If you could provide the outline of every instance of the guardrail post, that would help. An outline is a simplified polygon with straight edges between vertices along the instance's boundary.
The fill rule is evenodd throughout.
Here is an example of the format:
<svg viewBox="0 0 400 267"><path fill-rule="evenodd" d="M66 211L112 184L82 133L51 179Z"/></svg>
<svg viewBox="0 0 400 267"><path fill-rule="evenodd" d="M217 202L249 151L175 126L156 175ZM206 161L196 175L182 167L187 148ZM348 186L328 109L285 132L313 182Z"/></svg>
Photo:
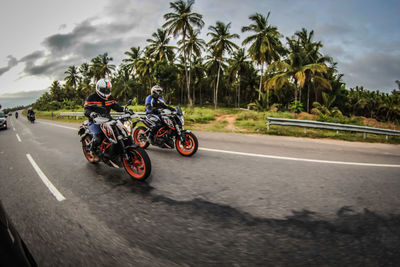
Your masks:
<svg viewBox="0 0 400 267"><path fill-rule="evenodd" d="M307 134L307 128L304 128L304 134Z"/></svg>
<svg viewBox="0 0 400 267"><path fill-rule="evenodd" d="M389 140L389 136L387 134L386 136L386 140L388 141Z"/></svg>
<svg viewBox="0 0 400 267"><path fill-rule="evenodd" d="M267 131L271 130L270 129L270 122L268 120L267 127Z"/></svg>
<svg viewBox="0 0 400 267"><path fill-rule="evenodd" d="M339 135L339 130L338 131L337 129L336 134Z"/></svg>
<svg viewBox="0 0 400 267"><path fill-rule="evenodd" d="M365 131L363 134L363 139L366 139L367 135L367 133Z"/></svg>

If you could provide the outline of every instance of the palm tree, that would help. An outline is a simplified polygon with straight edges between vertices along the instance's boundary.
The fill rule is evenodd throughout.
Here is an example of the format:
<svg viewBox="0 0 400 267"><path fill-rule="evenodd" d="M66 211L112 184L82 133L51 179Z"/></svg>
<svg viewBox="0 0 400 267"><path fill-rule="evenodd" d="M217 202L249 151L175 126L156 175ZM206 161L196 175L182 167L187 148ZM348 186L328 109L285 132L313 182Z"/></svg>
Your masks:
<svg viewBox="0 0 400 267"><path fill-rule="evenodd" d="M142 52L140 49L140 47L131 47L130 50L125 52L124 54L128 56L128 57L122 60L125 64L125 66L129 68L130 73L134 76L135 76L136 64L139 59L141 56Z"/></svg>
<svg viewBox="0 0 400 267"><path fill-rule="evenodd" d="M59 81L56 80L51 84L50 89L50 94L53 101L62 102L65 94L64 93L60 84Z"/></svg>
<svg viewBox="0 0 400 267"><path fill-rule="evenodd" d="M243 48L239 48L234 54L232 59L228 60L229 64L229 72L233 79L233 77L238 79L238 86L236 92L236 98L237 106L239 109L240 105L240 100L241 82L241 78L245 73L249 67L249 62L247 61L247 57L245 54L245 49Z"/></svg>
<svg viewBox="0 0 400 267"><path fill-rule="evenodd" d="M192 55L194 55L198 57L200 57L202 51L205 50L206 44L204 40L198 37L200 34L200 30L197 29L189 32L189 36L185 46L184 44L183 46L182 40L179 40L177 44L181 47L180 48L181 53L186 53L188 56L189 62L188 71L189 69L188 83L191 84L192 62ZM193 103L195 103L195 89L193 86ZM187 51L182 51L185 50Z"/></svg>
<svg viewBox="0 0 400 267"><path fill-rule="evenodd" d="M115 92L115 96L119 98L122 98L126 103L132 91L128 84L130 79L130 70L129 66L125 65L121 65L115 78L115 86L114 84L113 89Z"/></svg>
<svg viewBox="0 0 400 267"><path fill-rule="evenodd" d="M112 71L115 70L115 65L111 64L108 63L114 59L112 57L108 57L108 52L103 54L96 57L91 60L92 64L91 65L91 70L93 74L95 79L98 80L101 78L106 78L111 75Z"/></svg>
<svg viewBox="0 0 400 267"><path fill-rule="evenodd" d="M261 97L261 92L263 80L263 72L265 63L269 64L273 61L279 60L280 56L284 54L285 51L281 42L279 39L281 35L276 27L268 24L268 19L270 15L269 11L267 17L266 17L261 14L257 13L248 18L254 22L248 26L242 27L242 32L251 32L256 33L246 38L242 43L244 45L250 44L248 52L253 61L257 62L260 67L260 73L259 94L258 96L260 101Z"/></svg>
<svg viewBox="0 0 400 267"><path fill-rule="evenodd" d="M175 12L168 13L164 15L166 21L163 27L168 29L168 34L171 34L175 37L182 34L181 43L184 48L186 45L187 38L194 30L194 26L200 29L204 26L204 22L202 19L202 15L192 12L192 7L194 3L194 0L187 0L185 3L183 0L180 0L170 3L170 7ZM191 107L193 107L193 103L190 92L190 83L187 63L188 59L187 50L183 48L184 59L184 63L186 82L187 91L188 95L188 100Z"/></svg>
<svg viewBox="0 0 400 267"><path fill-rule="evenodd" d="M67 71L63 72L68 75L63 79L65 80L67 85L72 87L72 88L76 89L77 84L79 80L79 78L77 68L77 67L73 65L68 67Z"/></svg>
<svg viewBox="0 0 400 267"><path fill-rule="evenodd" d="M272 77L266 81L264 86L268 90L272 88L276 89L280 89L284 87L289 82L294 81L295 87L295 101L297 101L298 89L303 89L307 77L306 73L309 72L312 74L323 73L327 72L327 66L323 63L314 63L305 65L299 64L295 64L291 55L288 60L274 62L269 68L269 72L270 71L274 73ZM327 87L325 88L330 88L330 83L324 78L320 76L316 76L320 83L322 83Z"/></svg>
<svg viewBox="0 0 400 267"><path fill-rule="evenodd" d="M192 71L191 72L193 75L193 101L195 104L195 92L194 88L198 88L199 89L199 93L200 105L202 105L202 94L201 81L204 79L205 75L205 66L203 62L203 57L194 55L192 60L191 63L192 68L191 66Z"/></svg>
<svg viewBox="0 0 400 267"><path fill-rule="evenodd" d="M298 38L295 41L299 47L302 54L302 60L303 64L322 63L327 63L325 62L333 63L332 57L324 56L320 53L319 49L323 47L322 42L313 42L314 30L310 31L310 33L303 27L302 30L295 33L295 36ZM325 88L331 88L331 86L327 84L327 80L320 74L313 75L309 69L306 73L307 100L307 112L309 112L310 102L310 87L313 86L314 91L315 95L315 99L317 102L317 92ZM329 70L330 72L335 71L334 63L332 68ZM300 102L301 100L301 90L300 92ZM314 82L311 81L313 78Z"/></svg>
<svg viewBox="0 0 400 267"><path fill-rule="evenodd" d="M174 53L175 46L168 46L168 44L170 40L167 35L167 30L157 29L157 32L153 33L152 35L154 39L147 39L147 42L151 43L145 48L148 50L150 56L156 61L169 60L167 61L172 62L175 56Z"/></svg>
<svg viewBox="0 0 400 267"><path fill-rule="evenodd" d="M82 97L84 97L88 96L91 90L90 83L91 79L91 75L92 75L90 71L90 67L88 63L82 63L78 70L82 78L80 81L80 92Z"/></svg>
<svg viewBox="0 0 400 267"><path fill-rule="evenodd" d="M144 88L150 88L153 81L153 79L151 75L153 73L154 63L154 62L149 54L149 52L146 48L145 53L145 55L137 60L136 65L136 70L139 75L143 85L144 85Z"/></svg>
<svg viewBox="0 0 400 267"><path fill-rule="evenodd" d="M206 35L211 35L211 39L208 44L210 47L211 53L219 63L218 70L217 79L215 87L214 96L214 102L215 108L217 108L218 98L218 88L220 75L221 65L223 58L223 56L226 52L230 54L233 52L233 48L239 48L236 44L229 40L235 38L240 38L238 34L233 34L229 33L229 30L231 23L225 24L221 21L217 21L215 26L210 26L209 28L210 32Z"/></svg>

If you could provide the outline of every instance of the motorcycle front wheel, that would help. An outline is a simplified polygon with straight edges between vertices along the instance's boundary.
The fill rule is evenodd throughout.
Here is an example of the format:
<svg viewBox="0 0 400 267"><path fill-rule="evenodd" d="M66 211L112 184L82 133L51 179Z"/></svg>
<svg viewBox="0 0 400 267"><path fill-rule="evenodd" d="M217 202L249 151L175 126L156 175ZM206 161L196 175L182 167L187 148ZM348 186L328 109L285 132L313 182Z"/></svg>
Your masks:
<svg viewBox="0 0 400 267"><path fill-rule="evenodd" d="M147 140L145 133L147 129L141 125L134 130L133 136L134 142L140 146L141 148L146 149L149 145L150 144Z"/></svg>
<svg viewBox="0 0 400 267"><path fill-rule="evenodd" d="M140 148L134 148L130 147L132 148L128 148L128 158L127 160L125 156L122 156L122 160L123 164L124 167L127 172L134 180L143 181L148 178L151 172L151 162L149 157L146 151Z"/></svg>
<svg viewBox="0 0 400 267"><path fill-rule="evenodd" d="M181 139L177 137L176 140L176 148L179 153L183 156L189 157L193 155L197 152L199 144L198 141L197 137L191 132L186 132L184 133L183 134L183 141L181 141Z"/></svg>

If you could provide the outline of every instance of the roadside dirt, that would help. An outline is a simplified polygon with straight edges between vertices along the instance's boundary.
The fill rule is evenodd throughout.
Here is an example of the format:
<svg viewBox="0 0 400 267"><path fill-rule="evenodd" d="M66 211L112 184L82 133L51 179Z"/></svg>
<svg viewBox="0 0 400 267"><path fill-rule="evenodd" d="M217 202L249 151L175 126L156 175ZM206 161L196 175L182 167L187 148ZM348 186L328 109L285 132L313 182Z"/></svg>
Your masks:
<svg viewBox="0 0 400 267"><path fill-rule="evenodd" d="M216 118L216 122L220 122L225 121L228 123L225 128L226 130L233 131L237 130L237 126L236 128L234 124L236 121L237 115L235 114L226 114L228 115L223 115Z"/></svg>

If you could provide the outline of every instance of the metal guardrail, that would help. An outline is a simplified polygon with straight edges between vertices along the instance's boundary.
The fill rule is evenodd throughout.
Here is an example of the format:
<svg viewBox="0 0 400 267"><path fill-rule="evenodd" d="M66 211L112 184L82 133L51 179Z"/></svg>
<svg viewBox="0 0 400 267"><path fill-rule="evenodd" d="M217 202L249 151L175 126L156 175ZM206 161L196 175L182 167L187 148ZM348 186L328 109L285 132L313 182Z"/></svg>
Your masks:
<svg viewBox="0 0 400 267"><path fill-rule="evenodd" d="M62 112L55 116L58 117L76 117L77 120L79 117L83 117L85 116L83 112ZM115 116L122 115L125 113L119 112L110 112L111 116ZM134 113L140 116L143 116L147 113L143 112L136 112Z"/></svg>
<svg viewBox="0 0 400 267"><path fill-rule="evenodd" d="M271 125L293 126L304 127L305 134L308 128L315 128L332 130L336 130L337 132L342 131L360 132L364 133L364 140L367 133L372 134L382 135L386 135L387 140L389 136L400 136L400 131L396 130L377 128L365 126L352 125L344 124L323 122L310 120L302 120L279 118L267 117L268 120L267 127L269 131Z"/></svg>

